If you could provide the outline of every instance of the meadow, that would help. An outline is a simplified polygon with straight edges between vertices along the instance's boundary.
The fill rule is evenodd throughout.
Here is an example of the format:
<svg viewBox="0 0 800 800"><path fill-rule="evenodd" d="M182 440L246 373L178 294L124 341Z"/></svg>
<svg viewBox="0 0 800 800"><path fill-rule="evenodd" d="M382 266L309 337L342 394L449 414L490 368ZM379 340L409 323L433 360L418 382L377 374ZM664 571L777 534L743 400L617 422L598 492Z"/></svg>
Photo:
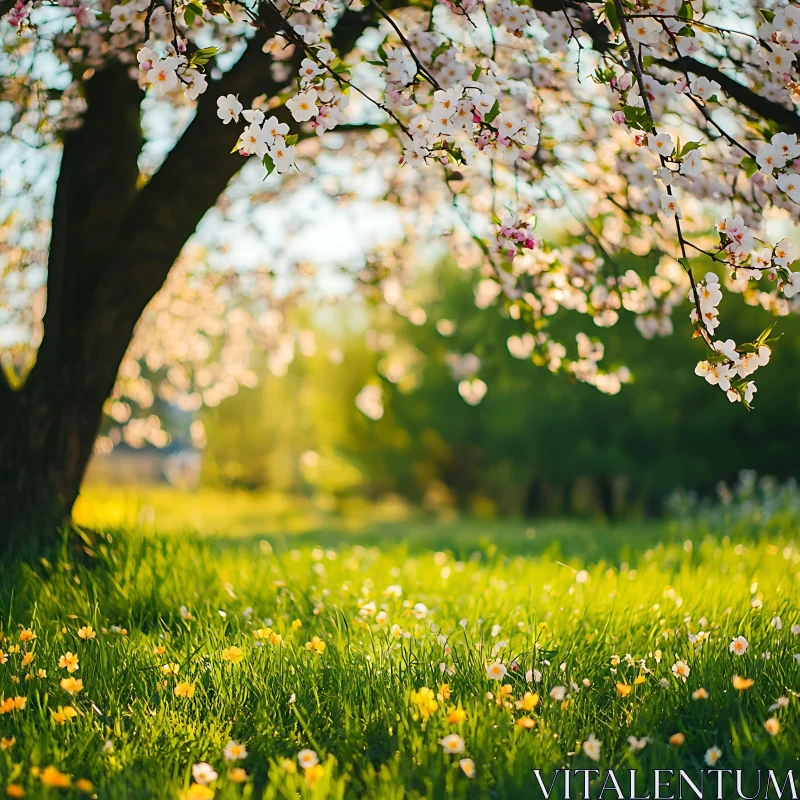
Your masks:
<svg viewBox="0 0 800 800"><path fill-rule="evenodd" d="M744 499L661 523L544 522L537 524L454 519L437 522L384 510L355 524L330 514L289 525L245 498L216 497L230 528L224 536L210 511L213 497L154 494L133 513L113 492L88 493L78 510L85 539L80 549L67 538L48 558L5 565L2 592L0 779L10 797L188 798L400 798L539 797L532 768L665 769L796 767L800 744L800 547L796 536L800 505L796 491ZM201 508L210 507L193 531L180 524L179 506Z"/></svg>

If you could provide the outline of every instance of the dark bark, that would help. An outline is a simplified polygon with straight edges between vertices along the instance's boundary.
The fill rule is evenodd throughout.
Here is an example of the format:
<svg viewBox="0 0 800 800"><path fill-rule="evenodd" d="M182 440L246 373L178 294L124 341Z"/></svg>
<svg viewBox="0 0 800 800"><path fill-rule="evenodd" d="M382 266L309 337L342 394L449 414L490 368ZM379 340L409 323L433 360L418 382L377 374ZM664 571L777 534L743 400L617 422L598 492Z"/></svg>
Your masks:
<svg viewBox="0 0 800 800"><path fill-rule="evenodd" d="M44 324L46 333L37 356L37 362L22 389L13 393L6 385L0 396L0 535L7 542L35 539L34 532L64 521L74 502L100 421L101 408L112 387L118 363L88 361L91 283L107 264L108 257L135 195L138 172L137 160L143 140L138 116L142 93L120 64L98 73L87 84L88 110L81 128L66 133L54 204L48 274L48 301ZM115 132L115 147L98 147L111 130Z"/></svg>
<svg viewBox="0 0 800 800"><path fill-rule="evenodd" d="M613 521L616 516L616 511L614 493L614 487L612 479L607 476L599 476L595 478L595 487L600 507L604 515L608 521Z"/></svg>
<svg viewBox="0 0 800 800"><path fill-rule="evenodd" d="M141 91L120 64L99 72L86 83L88 108L81 129L66 134L55 200L48 274L48 299L43 339L35 365L23 387L13 392L0 374L0 547L18 548L25 540L37 544L51 536L55 527L69 520L101 421L103 403L110 393L137 322L147 304L160 289L186 241L246 160L229 152L234 131L217 119L217 97L236 93L246 108L259 94L275 95L293 79L297 64L290 64L288 81L278 83L270 77L270 61L261 50L267 34L259 30L233 68L211 84L198 102L196 115L150 182L138 189L138 159L143 142L140 124ZM333 44L344 54L351 49L372 18L366 13L345 12L336 29ZM114 145L105 145L111 133Z"/></svg>
<svg viewBox="0 0 800 800"><path fill-rule="evenodd" d="M533 519L544 515L544 488L542 479L536 476L530 478L523 502L523 516L527 519Z"/></svg>
<svg viewBox="0 0 800 800"><path fill-rule="evenodd" d="M691 57L683 57L675 60L656 59L654 63L680 73L686 72L715 80L726 94L744 107L767 120L772 121L788 132L800 134L800 117L791 110L761 95L728 76L720 69Z"/></svg>
<svg viewBox="0 0 800 800"><path fill-rule="evenodd" d="M574 478L568 478L562 485L562 490L560 508L560 512L562 516L571 516L574 510L573 497L575 486L575 482Z"/></svg>
<svg viewBox="0 0 800 800"><path fill-rule="evenodd" d="M645 515L647 519L657 519L663 517L664 507L664 499L662 494L651 489L647 491L645 498Z"/></svg>

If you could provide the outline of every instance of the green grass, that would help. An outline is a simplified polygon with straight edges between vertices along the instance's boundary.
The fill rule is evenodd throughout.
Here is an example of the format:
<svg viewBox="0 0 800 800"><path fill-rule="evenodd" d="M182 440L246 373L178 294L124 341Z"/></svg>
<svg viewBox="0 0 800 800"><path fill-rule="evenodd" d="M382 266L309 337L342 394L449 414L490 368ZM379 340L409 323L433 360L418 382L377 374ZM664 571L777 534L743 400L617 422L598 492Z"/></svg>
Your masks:
<svg viewBox="0 0 800 800"><path fill-rule="evenodd" d="M74 558L66 545L59 557L39 564L7 564L1 591L4 652L19 643L22 626L38 636L0 666L0 694L27 697L25 708L0 715L0 736L17 740L0 753L0 780L24 786L28 797L80 794L75 781L88 778L99 798L177 798L192 785L191 765L206 760L220 774L212 789L216 798L365 797L538 797L530 769L595 767L580 746L592 733L601 741L600 768L700 768L709 747L721 748L720 768L796 768L800 742L800 666L793 657L800 644L789 628L800 621L800 556L791 519L731 521L717 529L698 524L602 526L560 522L537 525L469 521L435 525L420 519L306 530L285 534L264 516L225 538L183 532L155 533L152 526L107 529L86 558ZM230 738L247 746L246 783L232 783L223 751ZM437 695L445 682L453 693L424 720L412 702L412 692L427 686ZM78 654L83 689L71 697L59 684L68 673L57 662L68 651ZM73 789L46 790L37 774L50 765L72 777ZM315 750L323 769L309 773L296 766L298 751ZM449 756L439 742L451 732L463 737L465 753ZM255 640L254 631L267 626L284 637L280 646ZM503 681L490 681L485 667L497 658L509 669ZM727 646L739 634L750 642L747 654L734 657ZM528 690L541 699L530 713L514 707ZM691 670L686 684L671 674L675 660L684 660ZM76 718L59 725L52 712L71 704ZM244 651L241 663L226 662L222 652L234 644ZM651 737L645 749L629 753L628 736ZM711 635L703 647L693 647L687 635L702 629ZM746 692L733 689L733 674L755 680ZM763 725L773 715L781 722L781 732L771 737ZM467 712L464 722L447 722L451 705ZM194 697L175 696L179 682L192 683ZM84 642L76 631L91 624L98 637ZM321 654L304 647L316 635L326 646ZM458 764L465 757L475 762L473 779ZM162 674L162 664L178 663L178 676ZM790 698L786 708L769 711L780 696ZM403 587L399 598L384 594L391 584ZM682 747L668 742L678 731L686 737ZM550 696L556 687L566 687L563 701ZM505 702L497 700L501 685L510 686ZM525 679L529 669L541 672L541 681ZM22 667L23 653L34 653L34 663ZM711 699L691 699L701 686ZM623 698L615 684L634 687ZM623 658L614 673L612 655ZM782 630L769 623L779 614ZM239 525L230 503L231 526Z"/></svg>

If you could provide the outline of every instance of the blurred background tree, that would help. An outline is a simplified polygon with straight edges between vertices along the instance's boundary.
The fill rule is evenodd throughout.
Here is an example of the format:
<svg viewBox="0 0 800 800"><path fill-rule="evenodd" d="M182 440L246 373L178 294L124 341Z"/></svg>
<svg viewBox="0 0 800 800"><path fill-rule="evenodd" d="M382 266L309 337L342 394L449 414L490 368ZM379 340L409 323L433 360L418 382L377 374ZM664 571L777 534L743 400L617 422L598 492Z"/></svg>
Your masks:
<svg viewBox="0 0 800 800"><path fill-rule="evenodd" d="M511 355L504 342L523 333L522 324L491 310L476 310L470 275L444 260L421 287L425 317L410 321L381 306L366 308L361 300L308 316L305 357L295 359L281 378L264 369L256 388L243 390L202 415L207 437L200 478L204 485L324 496L334 502L353 497L374 500L393 492L431 511L457 510L480 516L581 514L607 517L659 515L667 497L680 486L705 494L746 467L784 479L795 472L794 444L800 434L797 411L800 392L800 321L790 317L779 320L776 332L783 337L772 367L760 374L756 413L746 414L740 406L724 404L685 365L702 356L700 344L678 335L645 341L627 314L604 334L607 363L624 360L635 378L613 397L586 385L572 383ZM726 333L735 339L757 325L757 310L733 304L726 311ZM479 375L488 389L476 406L458 396L458 370ZM574 340L582 320L565 317L552 326L559 341ZM380 385L379 408L364 407L373 420L355 406L364 387Z"/></svg>

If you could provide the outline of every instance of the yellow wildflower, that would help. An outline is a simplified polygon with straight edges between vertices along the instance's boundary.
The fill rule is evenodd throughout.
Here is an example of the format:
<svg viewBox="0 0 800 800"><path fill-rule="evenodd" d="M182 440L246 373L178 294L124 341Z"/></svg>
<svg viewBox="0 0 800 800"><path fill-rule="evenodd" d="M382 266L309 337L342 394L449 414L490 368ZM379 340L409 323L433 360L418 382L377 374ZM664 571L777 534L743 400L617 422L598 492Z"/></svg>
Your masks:
<svg viewBox="0 0 800 800"><path fill-rule="evenodd" d="M178 697L192 698L195 692L194 685L188 682L179 682L175 687L174 694Z"/></svg>
<svg viewBox="0 0 800 800"><path fill-rule="evenodd" d="M55 711L51 711L51 721L57 724L63 724L67 721L75 718L78 714L77 710L71 706L59 706Z"/></svg>
<svg viewBox="0 0 800 800"><path fill-rule="evenodd" d="M70 786L70 775L61 772L53 766L48 766L41 772L40 779L43 785L54 788L65 788Z"/></svg>
<svg viewBox="0 0 800 800"><path fill-rule="evenodd" d="M235 645L231 645L231 647L223 649L222 654L223 659L232 663L238 663L242 661L244 657L244 651Z"/></svg>
<svg viewBox="0 0 800 800"><path fill-rule="evenodd" d="M96 638L96 633L93 629L91 625L87 625L82 627L78 629L78 636L82 639L86 641Z"/></svg>
<svg viewBox="0 0 800 800"><path fill-rule="evenodd" d="M214 791L208 787L198 783L193 783L186 792L184 796L186 800L211 800L214 796Z"/></svg>
<svg viewBox="0 0 800 800"><path fill-rule="evenodd" d="M748 678L743 678L735 674L732 679L733 688L739 691L743 691L747 690L753 686L755 680Z"/></svg>
<svg viewBox="0 0 800 800"><path fill-rule="evenodd" d="M313 787L324 774L324 769L322 765L318 764L312 766L305 770L305 781L309 787Z"/></svg>
<svg viewBox="0 0 800 800"><path fill-rule="evenodd" d="M6 796L13 798L21 798L25 797L25 791L23 787L19 784L11 783L6 788Z"/></svg>
<svg viewBox="0 0 800 800"><path fill-rule="evenodd" d="M515 705L518 710L530 711L538 705L540 697L537 693L526 692L520 700L516 701Z"/></svg>
<svg viewBox="0 0 800 800"><path fill-rule="evenodd" d="M309 651L313 651L322 654L326 648L326 644L318 637L314 635L310 641L306 643L305 648Z"/></svg>
<svg viewBox="0 0 800 800"><path fill-rule="evenodd" d="M458 724L462 722L466 719L467 716L466 711L459 707L457 708L451 706L448 712L447 722L450 724Z"/></svg>
<svg viewBox="0 0 800 800"><path fill-rule="evenodd" d="M229 778L232 782L237 783L244 783L247 779L247 773L243 768L239 767L235 767L230 770L229 774Z"/></svg>
<svg viewBox="0 0 800 800"><path fill-rule="evenodd" d="M427 687L423 687L417 691L413 691L410 698L413 705L416 706L422 718L427 719L437 710L438 706L433 690Z"/></svg>
<svg viewBox="0 0 800 800"><path fill-rule="evenodd" d="M768 733L773 736L777 735L780 731L781 727L780 723L777 718L773 717L765 720L764 726Z"/></svg>
<svg viewBox="0 0 800 800"><path fill-rule="evenodd" d="M59 682L62 689L73 695L83 689L83 684L82 680L71 677L66 677Z"/></svg>
<svg viewBox="0 0 800 800"><path fill-rule="evenodd" d="M0 738L0 750L4 750L3 751L11 749L16 743L16 737L12 736L8 738L4 737Z"/></svg>
<svg viewBox="0 0 800 800"><path fill-rule="evenodd" d="M66 654L61 656L58 663L59 667L67 669L68 672L72 673L78 669L78 656L68 651Z"/></svg>
<svg viewBox="0 0 800 800"><path fill-rule="evenodd" d="M19 639L22 642L31 641L36 640L37 636L33 630L29 628L24 629L20 632Z"/></svg>

